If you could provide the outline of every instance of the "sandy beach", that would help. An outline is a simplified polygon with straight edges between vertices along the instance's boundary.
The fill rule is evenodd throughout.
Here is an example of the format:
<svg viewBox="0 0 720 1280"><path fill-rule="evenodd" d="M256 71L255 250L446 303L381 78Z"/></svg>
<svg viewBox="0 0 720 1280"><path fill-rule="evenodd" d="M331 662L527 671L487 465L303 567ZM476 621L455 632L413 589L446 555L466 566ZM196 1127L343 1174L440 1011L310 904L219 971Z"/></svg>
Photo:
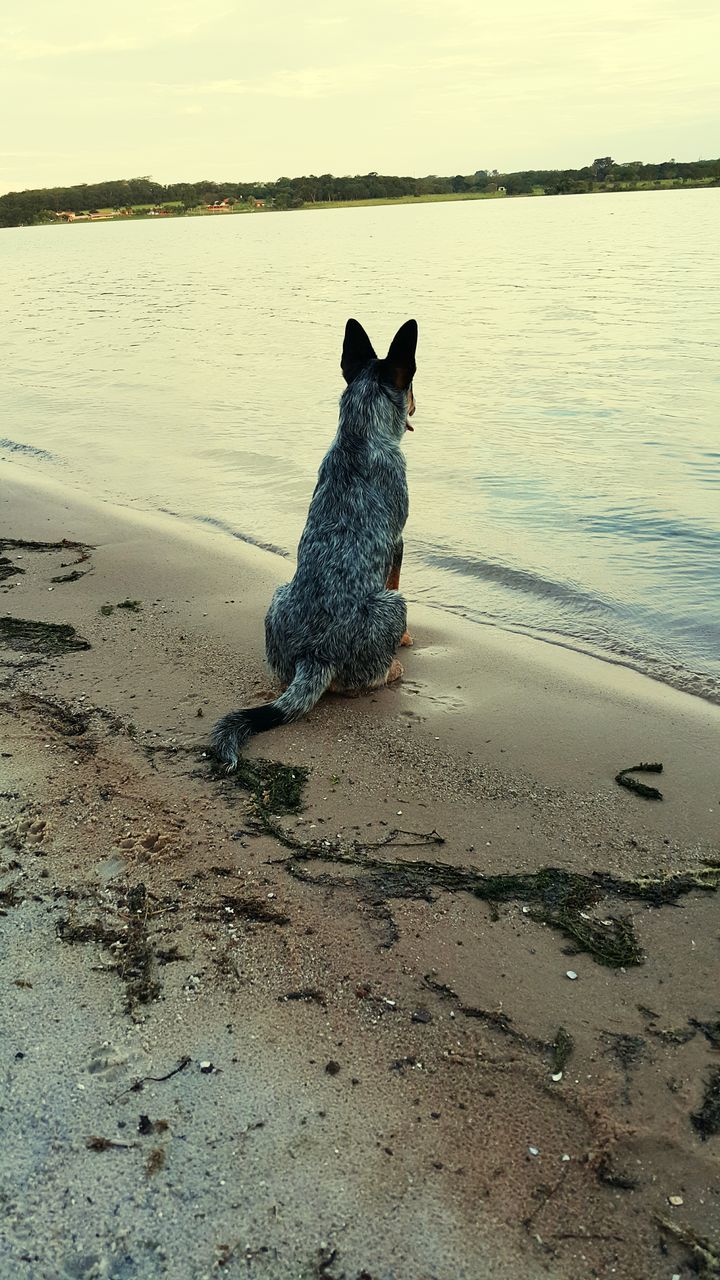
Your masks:
<svg viewBox="0 0 720 1280"><path fill-rule="evenodd" d="M223 712L273 695L263 664L263 616L274 586L289 577L288 561L212 531L95 502L10 463L0 465L0 1031L4 1066L0 1276L22 1280L135 1280L144 1277L324 1277L328 1280L659 1279L720 1276L720 1041L718 921L719 707L573 651L409 604L413 649L403 652L404 681L361 700L327 696L305 721L253 740L238 777L219 776L205 751L210 726ZM632 775L663 793L653 801L615 784L617 771L642 762L662 762L663 773Z"/></svg>

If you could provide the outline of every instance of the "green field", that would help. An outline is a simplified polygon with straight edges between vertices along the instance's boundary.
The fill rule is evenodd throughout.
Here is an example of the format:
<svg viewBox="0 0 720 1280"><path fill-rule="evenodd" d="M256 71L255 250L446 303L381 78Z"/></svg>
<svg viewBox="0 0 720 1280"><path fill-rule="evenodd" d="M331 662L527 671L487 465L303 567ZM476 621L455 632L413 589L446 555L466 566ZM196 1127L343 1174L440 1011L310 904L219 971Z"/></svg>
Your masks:
<svg viewBox="0 0 720 1280"><path fill-rule="evenodd" d="M306 203L300 206L304 209L327 209L334 208L378 206L392 204L414 204L432 202L445 202L469 200L507 198L505 192L460 192L454 193L412 195L351 200Z"/></svg>

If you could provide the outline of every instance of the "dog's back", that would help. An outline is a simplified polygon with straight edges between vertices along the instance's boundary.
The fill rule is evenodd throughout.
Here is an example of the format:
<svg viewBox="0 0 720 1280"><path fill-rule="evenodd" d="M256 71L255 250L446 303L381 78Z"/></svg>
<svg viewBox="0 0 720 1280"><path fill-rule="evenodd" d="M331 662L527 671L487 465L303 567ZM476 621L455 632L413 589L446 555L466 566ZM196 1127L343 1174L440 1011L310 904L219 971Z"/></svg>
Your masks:
<svg viewBox="0 0 720 1280"><path fill-rule="evenodd" d="M366 616L370 599L382 590L409 512L405 464L399 440L387 431L388 408L372 370L365 371L344 393L337 437L322 462L306 525L298 548L297 569L292 582L276 594L267 617L268 658L275 673L286 684L292 677L295 662L305 656L320 656L334 666L346 668L366 642Z"/></svg>
<svg viewBox="0 0 720 1280"><path fill-rule="evenodd" d="M292 581L276 591L266 617L266 649L269 666L286 690L273 704L229 714L215 727L214 750L233 768L239 746L251 734L297 718L310 709L330 684L348 689L371 687L384 682L405 629L405 602L399 594L384 587L399 547L409 508L404 458L400 447L407 425L409 390L414 372L417 327L412 320L398 332L385 361L378 361L366 335L356 321L347 322L342 366L348 385L341 399L339 425L335 441L323 460L298 551L297 569Z"/></svg>

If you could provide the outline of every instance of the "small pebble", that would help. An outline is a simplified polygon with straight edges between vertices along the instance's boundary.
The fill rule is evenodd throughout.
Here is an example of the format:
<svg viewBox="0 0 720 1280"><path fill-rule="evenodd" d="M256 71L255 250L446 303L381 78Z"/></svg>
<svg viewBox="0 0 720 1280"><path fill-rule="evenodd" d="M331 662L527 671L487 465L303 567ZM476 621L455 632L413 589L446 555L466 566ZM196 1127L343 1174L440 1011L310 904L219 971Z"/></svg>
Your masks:
<svg viewBox="0 0 720 1280"><path fill-rule="evenodd" d="M558 1082L562 1080L563 1076L563 1072L559 1071L551 1075L552 1082Z"/></svg>
<svg viewBox="0 0 720 1280"><path fill-rule="evenodd" d="M578 976L575 971L570 970L566 972L567 978L571 980L576 980Z"/></svg>
<svg viewBox="0 0 720 1280"><path fill-rule="evenodd" d="M561 1158L562 1163L563 1162L569 1162L571 1158L568 1154L563 1154Z"/></svg>
<svg viewBox="0 0 720 1280"><path fill-rule="evenodd" d="M535 1157L539 1155L539 1149L533 1146L529 1146L528 1151L531 1156Z"/></svg>
<svg viewBox="0 0 720 1280"><path fill-rule="evenodd" d="M674 1207L681 1207L684 1203L683 1197L678 1195L672 1195L668 1197L669 1204Z"/></svg>

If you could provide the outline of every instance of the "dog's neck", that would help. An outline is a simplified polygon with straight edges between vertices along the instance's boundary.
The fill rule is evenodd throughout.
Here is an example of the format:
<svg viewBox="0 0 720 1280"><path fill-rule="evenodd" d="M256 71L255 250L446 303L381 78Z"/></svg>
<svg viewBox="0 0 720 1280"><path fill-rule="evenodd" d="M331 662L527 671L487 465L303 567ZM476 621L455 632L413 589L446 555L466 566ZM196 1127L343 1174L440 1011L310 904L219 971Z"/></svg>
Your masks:
<svg viewBox="0 0 720 1280"><path fill-rule="evenodd" d="M407 417L408 401L407 392L390 388L379 384L376 366L371 365L355 378L341 396L338 432L338 438L351 434L365 438L379 449L391 447L398 448L404 436Z"/></svg>

